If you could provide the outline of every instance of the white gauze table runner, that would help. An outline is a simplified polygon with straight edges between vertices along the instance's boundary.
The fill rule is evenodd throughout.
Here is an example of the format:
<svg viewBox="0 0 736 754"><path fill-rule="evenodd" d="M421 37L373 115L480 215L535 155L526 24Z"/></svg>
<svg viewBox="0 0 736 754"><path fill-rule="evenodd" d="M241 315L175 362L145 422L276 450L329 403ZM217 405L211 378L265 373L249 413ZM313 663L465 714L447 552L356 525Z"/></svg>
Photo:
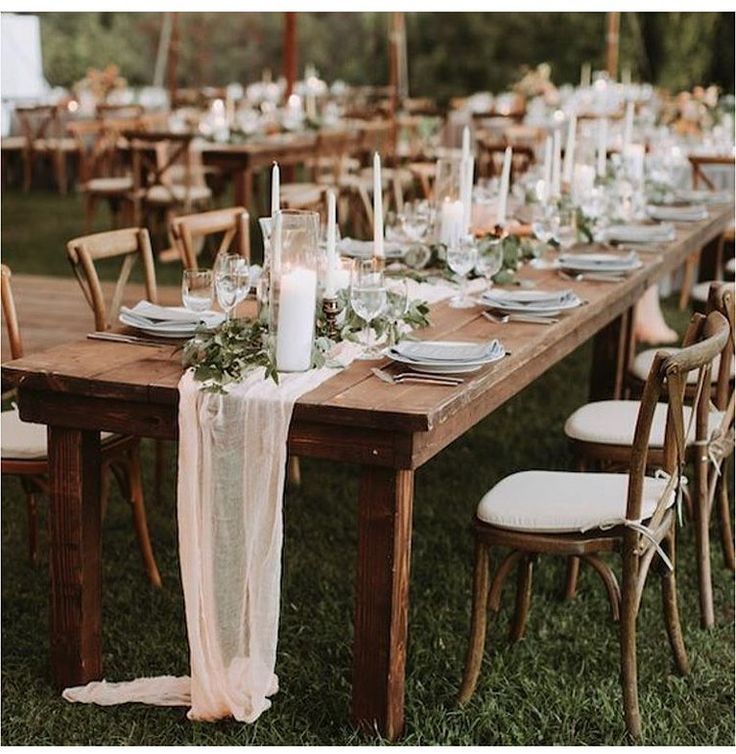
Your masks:
<svg viewBox="0 0 736 754"><path fill-rule="evenodd" d="M190 676L158 676L123 682L98 681L63 691L66 701L112 705L135 702L164 706L189 706L189 719L211 721L231 716L242 722L254 722L271 704L268 698L279 690L275 667L279 617L282 538L282 508L289 425L296 400L336 373L334 368L322 368L294 374L281 374L279 385L264 377L264 369L255 370L241 383L231 387L227 395L205 393L187 370L179 384L178 526L180 562L190 654ZM435 302L453 294L457 289L445 281L436 285L409 281L409 297ZM361 347L344 341L331 356L342 366L348 366Z"/></svg>

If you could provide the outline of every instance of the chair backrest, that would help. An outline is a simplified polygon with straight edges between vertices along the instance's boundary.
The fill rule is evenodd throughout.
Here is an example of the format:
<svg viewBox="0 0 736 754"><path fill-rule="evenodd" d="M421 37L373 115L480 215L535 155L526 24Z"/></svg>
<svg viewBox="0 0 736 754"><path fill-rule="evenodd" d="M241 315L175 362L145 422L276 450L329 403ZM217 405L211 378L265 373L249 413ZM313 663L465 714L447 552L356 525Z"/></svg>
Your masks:
<svg viewBox="0 0 736 754"><path fill-rule="evenodd" d="M11 355L12 359L22 358L23 352L22 342L17 318L17 314L11 286L11 273L10 268L3 264L0 267L1 280L0 285L0 297L2 301L2 307Z"/></svg>
<svg viewBox="0 0 736 754"><path fill-rule="evenodd" d="M15 111L23 135L27 140L29 149L33 149L33 143L38 139L48 139L62 137L64 128L61 119L61 108L56 105L41 105L37 106L24 106L16 107Z"/></svg>
<svg viewBox="0 0 736 754"><path fill-rule="evenodd" d="M730 337L729 323L717 310L706 316L695 314L684 339L685 346L674 353L658 351L655 356L643 391L632 449L626 518L630 521L641 522L642 497L653 418L660 397L666 393L668 406L665 433L663 471L670 476L666 493L660 498L648 525L650 531L655 531L661 525L676 489L685 459L686 439L692 427L685 424L684 405L688 373L698 371L698 388L692 397L692 410L696 415L709 410L710 394L709 390L712 362L726 347ZM631 548L641 556L653 545L647 538L633 529L627 532L625 539L626 556Z"/></svg>
<svg viewBox="0 0 736 754"><path fill-rule="evenodd" d="M692 179L693 187L696 188L702 183L710 190L715 190L715 186L710 176L707 175L704 168L710 165L733 166L736 162L736 158L732 156L715 156L689 155L689 159L692 171Z"/></svg>
<svg viewBox="0 0 736 754"><path fill-rule="evenodd" d="M706 312L719 311L729 323L730 337L721 355L718 371L714 399L715 407L722 411L726 409L733 396L733 381L731 377L732 366L734 362L735 322L736 318L734 308L734 283L713 282L710 287L707 303Z"/></svg>
<svg viewBox="0 0 736 754"><path fill-rule="evenodd" d="M154 263L149 234L146 229L136 227L100 233L73 239L67 243L67 256L84 294L94 314L96 329L102 331L110 328L116 320L122 303L124 290L136 261L140 260L143 270L145 286L148 300L157 304L157 290ZM95 261L122 257L122 263L109 306L106 304Z"/></svg>
<svg viewBox="0 0 736 754"><path fill-rule="evenodd" d="M230 249L237 236L237 252L250 262L249 214L244 207L234 207L178 217L171 221L170 229L174 242L180 253L183 266L187 269L197 269L197 256L201 247L200 241L209 236L219 233L223 234L216 253Z"/></svg>

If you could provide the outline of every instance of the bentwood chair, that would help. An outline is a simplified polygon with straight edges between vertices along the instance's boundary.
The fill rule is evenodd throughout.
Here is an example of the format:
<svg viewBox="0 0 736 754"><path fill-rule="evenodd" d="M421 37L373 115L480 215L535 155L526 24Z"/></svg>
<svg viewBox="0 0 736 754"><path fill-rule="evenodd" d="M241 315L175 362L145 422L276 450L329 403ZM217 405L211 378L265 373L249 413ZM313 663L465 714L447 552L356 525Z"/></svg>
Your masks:
<svg viewBox="0 0 736 754"><path fill-rule="evenodd" d="M712 283L707 310L720 312L729 322L731 335L719 357L715 359L711 369L714 386L713 403L709 399L702 402L707 411L691 420L690 408L685 409L686 424L694 423L693 431L685 439L688 462L692 463L694 471L691 499L695 527L700 599L701 624L705 629L714 625L713 595L711 577L709 528L714 504L717 505L724 560L727 568L734 571L734 547L730 516L727 473L722 469L725 459L732 454L734 437L734 391L730 376L733 359L734 337L734 293L727 285ZM598 466L608 469L624 466L630 463L637 418L641 405L639 401L610 400L586 404L572 413L565 423L565 433L570 441L581 470ZM667 405L661 402L655 409L648 451L648 468L663 467ZM570 600L575 594L579 560L575 558L569 562L566 596ZM689 392L697 391L697 385L691 383Z"/></svg>
<svg viewBox="0 0 736 754"><path fill-rule="evenodd" d="M515 640L522 637L530 604L533 564L538 554L576 555L592 566L605 583L614 617L620 623L620 647L624 711L627 728L633 737L641 736L637 675L636 623L646 578L652 565L660 572L665 623L677 670L684 675L690 670L680 626L675 576L676 502L682 479L687 431L684 414L685 379L694 370L707 385L712 361L724 348L730 336L729 325L720 313L714 311L706 318L698 313L692 321L692 344L675 354L657 353L650 372L639 411L628 474L530 471L513 474L495 485L480 501L475 520L475 563L470 641L459 699L466 703L475 691L483 657L488 609L498 612L503 581L516 564L518 568L516 611L510 636ZM645 477L651 433L659 398L665 392L668 403L661 477ZM489 551L493 545L512 549L490 579ZM599 556L608 552L621 553L623 581L620 588L611 566ZM701 393L697 408L699 415L707 406L705 393Z"/></svg>
<svg viewBox="0 0 736 754"><path fill-rule="evenodd" d="M250 262L249 213L242 207L233 207L178 217L171 222L170 233L184 269L198 269L198 256L201 252L206 238L221 233L220 243L212 256L212 261L220 252L229 250L234 246L239 254Z"/></svg>
<svg viewBox="0 0 736 754"><path fill-rule="evenodd" d="M38 495L49 495L46 427L21 421L16 407L2 413L2 474L19 477L26 497L29 557L35 566L38 558ZM106 498L110 473L114 476L124 497L131 505L138 544L150 584L161 587L161 580L150 541L142 487L139 451L139 442L137 438L102 432L101 436L103 509ZM1 294L3 311L12 359L22 358L23 353L22 341L11 286L11 272L7 266L2 265Z"/></svg>

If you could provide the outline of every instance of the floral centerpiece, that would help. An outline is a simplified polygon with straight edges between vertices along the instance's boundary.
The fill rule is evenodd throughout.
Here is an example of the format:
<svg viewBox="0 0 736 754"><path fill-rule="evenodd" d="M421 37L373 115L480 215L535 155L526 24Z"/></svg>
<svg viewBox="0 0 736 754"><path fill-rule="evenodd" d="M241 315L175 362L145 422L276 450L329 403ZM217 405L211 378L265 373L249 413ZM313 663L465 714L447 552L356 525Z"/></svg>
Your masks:
<svg viewBox="0 0 736 754"><path fill-rule="evenodd" d="M74 84L73 89L78 97L84 93L88 93L92 95L96 102L105 102L110 94L115 90L127 88L127 80L121 76L118 66L114 64L110 64L101 70L93 68L88 69L84 78Z"/></svg>

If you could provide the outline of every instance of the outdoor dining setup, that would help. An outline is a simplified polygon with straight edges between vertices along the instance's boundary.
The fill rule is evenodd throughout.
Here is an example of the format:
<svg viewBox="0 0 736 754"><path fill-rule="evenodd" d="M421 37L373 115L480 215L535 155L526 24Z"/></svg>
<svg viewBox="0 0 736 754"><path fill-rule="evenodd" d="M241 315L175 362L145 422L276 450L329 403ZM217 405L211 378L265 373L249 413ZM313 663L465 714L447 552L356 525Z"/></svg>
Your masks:
<svg viewBox="0 0 736 754"><path fill-rule="evenodd" d="M733 713L733 685L698 699L712 663L733 670L734 230L734 97L712 86L675 93L639 80L618 59L619 13L607 13L606 68L583 60L576 83L554 84L554 65L527 66L504 91L460 92L447 103L408 95L406 13L387 13L389 72L384 87L328 82L310 62L298 77L293 12L284 14L284 72L221 86L183 87L176 75L182 13L164 13L154 86L132 88L116 66L92 71L77 86L4 109L3 202L58 202L70 232L54 241L67 273L12 256L14 214L3 212L2 464L5 517L2 605L20 626L40 612L10 582L29 583L48 606L48 620L39 623L34 665L18 665L23 638L4 624L3 661L12 742L95 743L340 743L680 743L680 719L719 714L710 743L720 743ZM555 738L549 731L571 697L534 698L559 655L559 694L587 694L582 736ZM69 735L22 722L21 674ZM541 738L514 718L515 688L534 701ZM49 243L39 220L25 229L31 244Z"/></svg>

